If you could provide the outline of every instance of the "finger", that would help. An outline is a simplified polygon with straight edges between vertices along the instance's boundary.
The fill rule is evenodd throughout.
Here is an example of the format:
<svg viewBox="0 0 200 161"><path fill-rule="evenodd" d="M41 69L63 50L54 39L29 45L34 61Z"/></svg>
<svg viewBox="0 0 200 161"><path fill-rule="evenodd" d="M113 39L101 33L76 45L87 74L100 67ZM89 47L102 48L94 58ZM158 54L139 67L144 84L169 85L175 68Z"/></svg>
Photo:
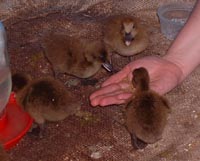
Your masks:
<svg viewBox="0 0 200 161"><path fill-rule="evenodd" d="M106 98L102 100L101 101L99 104L99 106L102 106L115 105L113 104L118 105L125 103L127 101L125 100L117 100L114 98L112 98L108 99Z"/></svg>
<svg viewBox="0 0 200 161"><path fill-rule="evenodd" d="M111 84L120 82L122 80L127 77L128 73L130 73L130 67L129 66L125 66L122 70L117 73L113 75L105 81L102 85L102 87L103 87L107 86Z"/></svg>
<svg viewBox="0 0 200 161"><path fill-rule="evenodd" d="M125 89L130 88L130 84L129 84L125 82L121 82L117 84L116 83L114 84L109 85L101 88L90 95L90 99L93 99L98 96L103 95L117 91Z"/></svg>
<svg viewBox="0 0 200 161"><path fill-rule="evenodd" d="M130 98L130 96L125 99L118 99L118 95L117 97L111 97L113 96L109 97L104 97L104 98L100 100L99 105L102 106L115 105L113 104L117 105L121 104L126 103L128 98Z"/></svg>
<svg viewBox="0 0 200 161"><path fill-rule="evenodd" d="M132 95L132 93L130 92L126 92L123 90L117 90L115 91L101 95L99 95L89 100L94 101L95 100L97 102L101 102L99 101L107 97L116 97L118 99L126 99Z"/></svg>
<svg viewBox="0 0 200 161"><path fill-rule="evenodd" d="M122 93L117 95L117 98L120 100L126 100L133 96L133 93L126 92L128 93Z"/></svg>
<svg viewBox="0 0 200 161"><path fill-rule="evenodd" d="M90 95L90 99L94 99L94 98L99 96L102 95L113 92L119 90L120 86L119 86L115 84L112 85L104 87L101 88Z"/></svg>
<svg viewBox="0 0 200 161"><path fill-rule="evenodd" d="M120 94L115 97L109 96L111 97L104 97L104 98L100 100L99 104L100 106L115 105L113 104L117 105L121 104L126 103L129 98L132 97L132 93L122 93Z"/></svg>
<svg viewBox="0 0 200 161"><path fill-rule="evenodd" d="M93 99L91 99L91 104L92 106L96 106L102 104L102 100L104 105L104 100L106 101L105 103L106 105L111 104L116 104L114 103L118 104L122 101L120 100L125 100L129 99L132 95L133 94L129 92L125 92L120 90L121 91L116 91L111 93L105 94L107 95L102 95L98 96Z"/></svg>

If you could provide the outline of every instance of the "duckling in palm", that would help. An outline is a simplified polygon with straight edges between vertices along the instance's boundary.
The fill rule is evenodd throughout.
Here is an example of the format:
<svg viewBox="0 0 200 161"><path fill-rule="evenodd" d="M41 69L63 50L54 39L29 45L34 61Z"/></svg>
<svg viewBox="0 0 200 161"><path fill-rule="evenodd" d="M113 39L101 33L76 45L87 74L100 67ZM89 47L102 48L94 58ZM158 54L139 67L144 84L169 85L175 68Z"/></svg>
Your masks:
<svg viewBox="0 0 200 161"><path fill-rule="evenodd" d="M147 32L143 26L141 25L140 20L130 16L126 15L116 15L118 16L113 16L107 19L103 30L104 38L104 42L108 52L111 54L114 52L116 52L122 56L131 56L135 54L139 53L146 49L147 46L149 41Z"/></svg>
<svg viewBox="0 0 200 161"><path fill-rule="evenodd" d="M126 116L126 126L131 136L131 138L132 144L135 149L141 149L146 148L147 144L151 144L156 142L160 140L162 138L162 134L167 122L168 115L170 112L170 108L166 99L150 89L149 87L149 83L150 79L147 71L145 68L141 67L142 68L135 69L133 72L133 78L132 82L135 89L134 95L130 102L128 104L126 108L125 114Z"/></svg>
<svg viewBox="0 0 200 161"><path fill-rule="evenodd" d="M44 37L43 42L43 47L47 58L50 62L52 64L55 75L56 76L60 73L67 73L67 74L75 76L79 78L87 78L91 77L97 73L101 67L103 64L104 66L112 68L110 64L109 65L107 60L108 56L103 46L102 42L97 40L93 41L86 39L75 37L71 37L67 35L63 35L55 33L49 33Z"/></svg>
<svg viewBox="0 0 200 161"><path fill-rule="evenodd" d="M75 114L80 108L81 104L79 100L69 91L67 91L66 87L59 81L49 77L44 77L46 78L41 78L34 80L31 81L20 90L16 93L16 99L18 103L24 110L30 114L30 115L39 126L40 130L40 134L39 132L40 137L42 137L42 132L44 127L44 123L47 121L51 121L53 122L63 120L69 116ZM14 82L13 86L18 86Z"/></svg>

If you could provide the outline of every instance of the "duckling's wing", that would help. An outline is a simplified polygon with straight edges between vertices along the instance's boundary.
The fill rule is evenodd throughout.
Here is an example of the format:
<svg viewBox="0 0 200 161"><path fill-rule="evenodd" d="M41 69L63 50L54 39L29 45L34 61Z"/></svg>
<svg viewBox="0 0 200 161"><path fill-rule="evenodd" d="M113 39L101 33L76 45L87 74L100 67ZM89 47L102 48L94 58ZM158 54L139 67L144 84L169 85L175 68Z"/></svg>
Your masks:
<svg viewBox="0 0 200 161"><path fill-rule="evenodd" d="M127 116L128 116L127 121L129 128L130 132L132 132L140 139L147 143L153 143L161 139L163 130L166 124L166 121L167 115L165 106L159 96L151 93L152 92L145 92L141 95L140 95L133 100L131 104L130 103L131 108L129 108Z"/></svg>
<svg viewBox="0 0 200 161"><path fill-rule="evenodd" d="M54 34L52 35L48 35L43 39L42 46L44 50L44 54L48 60L52 65L54 69L54 71L64 73L66 72L64 71L68 69L68 62L72 61L70 60L69 60L71 53L69 49L70 45L70 41L68 37L69 36L63 35L58 35Z"/></svg>

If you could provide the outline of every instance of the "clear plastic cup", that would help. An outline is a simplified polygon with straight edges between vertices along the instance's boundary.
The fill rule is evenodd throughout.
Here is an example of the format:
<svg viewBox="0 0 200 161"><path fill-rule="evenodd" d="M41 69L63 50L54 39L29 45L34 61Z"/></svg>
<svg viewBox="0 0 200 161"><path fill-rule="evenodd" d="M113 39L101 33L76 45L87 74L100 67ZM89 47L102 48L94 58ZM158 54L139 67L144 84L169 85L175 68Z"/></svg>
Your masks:
<svg viewBox="0 0 200 161"><path fill-rule="evenodd" d="M7 51L6 38L6 33L3 25L0 21L0 116L8 101L10 95L11 89L11 75L9 65L9 60Z"/></svg>
<svg viewBox="0 0 200 161"><path fill-rule="evenodd" d="M175 3L177 4L172 4L164 5L158 8L158 12L157 12L160 22L161 27L161 31L165 36L166 38L170 40L174 40L177 35L182 28L186 22L193 8L193 5L189 4L179 4Z"/></svg>

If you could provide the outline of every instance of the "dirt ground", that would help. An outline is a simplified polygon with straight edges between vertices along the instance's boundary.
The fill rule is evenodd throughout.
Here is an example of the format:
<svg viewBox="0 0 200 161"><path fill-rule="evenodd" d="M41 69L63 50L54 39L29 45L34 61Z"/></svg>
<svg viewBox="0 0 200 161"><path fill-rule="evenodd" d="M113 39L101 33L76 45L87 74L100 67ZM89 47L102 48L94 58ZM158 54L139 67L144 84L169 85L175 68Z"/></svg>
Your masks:
<svg viewBox="0 0 200 161"><path fill-rule="evenodd" d="M133 160L140 161L200 161L200 100L199 91L200 67L198 67L184 82L166 95L172 108L172 112L162 140L139 151L133 151L132 149L129 135L123 125L123 105L119 106L98 107L92 108L87 97L106 79L111 75L102 68L94 77L100 81L94 86L82 86L79 79L65 75L60 75L59 80L66 84L66 88L72 91L82 102L81 111L85 116L71 116L63 121L55 123L48 123L45 132L45 137L40 139L28 133L22 139L15 147L8 151L11 161L90 161L94 160L105 161L129 161ZM62 1L55 3L49 1L48 5L40 3L34 5L33 1L29 1L31 7L25 7L21 10L20 5L28 6L27 2L16 4L12 12L8 14L6 10L2 10L1 18L6 27L8 40L8 51L10 55L11 68L12 72L25 72L29 73L34 77L53 76L51 65L44 56L40 43L41 38L44 33L52 30L71 35L76 35L93 39L98 39L102 38L101 29L101 24L107 16L122 13L126 13L140 17L142 21L146 26L149 33L150 44L145 51L133 57L132 60L148 55L164 56L172 41L166 39L160 32L160 25L157 17L156 12L158 6L169 1L153 1L153 4L147 3L145 9L140 5L135 5L136 1L131 1L127 0L117 1L108 0L106 1L98 0L96 1L86 1L80 5L81 1L77 1L77 5L67 5ZM121 68L130 61L127 58L115 56L114 59L115 66ZM190 3L195 1L186 1ZM132 8L130 6L137 6Z"/></svg>

